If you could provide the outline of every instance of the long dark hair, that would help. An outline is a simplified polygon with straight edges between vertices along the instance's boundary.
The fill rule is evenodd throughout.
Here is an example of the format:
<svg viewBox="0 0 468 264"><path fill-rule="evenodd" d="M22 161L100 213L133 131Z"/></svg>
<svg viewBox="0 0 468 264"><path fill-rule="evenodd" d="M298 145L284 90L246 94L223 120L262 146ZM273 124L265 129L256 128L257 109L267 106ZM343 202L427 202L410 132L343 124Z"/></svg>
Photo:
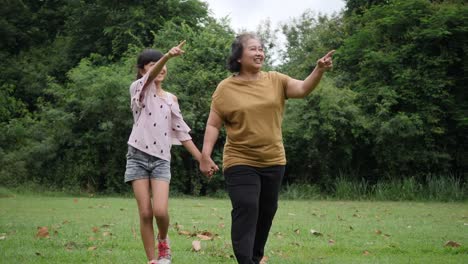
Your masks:
<svg viewBox="0 0 468 264"><path fill-rule="evenodd" d="M161 59L163 55L160 51L152 49L144 49L139 55L137 59L137 74L136 79L140 79L142 76L140 72L144 67L147 64L151 62L156 62Z"/></svg>
<svg viewBox="0 0 468 264"><path fill-rule="evenodd" d="M239 72L241 68L241 64L237 61L241 58L243 51L243 46L246 41L250 39L258 39L263 47L263 40L254 33L249 32L245 32L243 33L239 34L235 39L231 45L231 52L229 57L227 61L227 69L231 72Z"/></svg>

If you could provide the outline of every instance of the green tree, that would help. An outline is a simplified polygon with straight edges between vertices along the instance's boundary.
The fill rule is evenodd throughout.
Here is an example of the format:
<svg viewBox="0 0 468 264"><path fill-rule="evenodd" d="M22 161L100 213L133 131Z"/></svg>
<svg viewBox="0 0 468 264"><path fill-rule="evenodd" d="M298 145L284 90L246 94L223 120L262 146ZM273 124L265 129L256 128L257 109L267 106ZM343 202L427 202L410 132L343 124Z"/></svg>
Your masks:
<svg viewBox="0 0 468 264"><path fill-rule="evenodd" d="M92 53L96 53L107 56L112 55L114 59L118 59L126 51L129 44L136 44L135 39L131 37L135 35L142 45L147 46L154 42L152 31L155 32L162 28L167 21L171 21L178 25L184 24L196 28L208 15L206 3L196 0L185 1L169 0L117 1L100 0L96 1L75 1L69 3L70 16L65 22L65 29L66 35L72 38L70 46L70 51L74 59L78 60L87 56Z"/></svg>
<svg viewBox="0 0 468 264"><path fill-rule="evenodd" d="M346 7L345 7L347 16L348 15L356 14L358 15L362 15L368 9L376 5L388 4L388 3L392 1L388 0L346 0Z"/></svg>
<svg viewBox="0 0 468 264"><path fill-rule="evenodd" d="M391 177L404 177L408 175L424 175L430 173L455 173L459 175L466 169L466 164L458 158L466 141L466 120L462 117L467 108L466 94L464 87L466 82L467 26L468 8L465 4L442 3L432 3L422 0L401 1L395 0L386 5L373 6L359 18L360 24L340 49L337 60L338 67L343 74L344 85L359 93L359 102L371 121L372 142L369 147L376 161L369 164L380 175L387 174ZM352 23L357 18L352 18L347 22Z"/></svg>
<svg viewBox="0 0 468 264"><path fill-rule="evenodd" d="M319 88L305 99L299 100L290 100L287 105L287 109L283 129L285 145L288 159L288 174L287 181L292 182L321 184L325 189L330 190L333 180L343 172L358 177L364 176L361 170L366 164L366 160L359 155L363 153L360 143L366 140L367 134L366 119L356 102L357 93L347 89L339 89L335 87L330 79L324 79Z"/></svg>
<svg viewBox="0 0 468 264"><path fill-rule="evenodd" d="M54 78L61 83L67 82L65 73L77 65L81 59L86 57L93 53L102 55L113 61L117 61L127 49L129 44L136 44L137 38L145 47L154 42L152 32L160 30L167 21L171 21L179 25L183 23L196 28L208 15L206 3L197 0L185 1L172 0L116 1L101 0L95 1L31 1L27 0L19 1L3 0L0 22L2 35L0 58L4 59L0 64L0 84L15 85L14 96L24 102L30 111L36 111L36 98L41 98L49 76Z"/></svg>
<svg viewBox="0 0 468 264"><path fill-rule="evenodd" d="M289 24L282 25L282 32L286 38L286 42L284 50L279 54L283 62L278 69L298 79L303 79L308 76L315 66L317 60L323 56L329 51L337 48L341 46L347 36L343 23L342 18L340 14L335 14L331 16L321 15L317 15L310 11L306 11L299 18L295 19Z"/></svg>
<svg viewBox="0 0 468 264"><path fill-rule="evenodd" d="M118 62L111 62L110 58L97 54L93 54L83 60L67 74L68 83L62 84L50 77L44 93L50 100L40 100L39 109L28 127L24 122L10 122L10 128L23 129L20 136L35 134L27 141L17 142L18 149L10 151L11 156L6 157L3 164L11 164L11 168L21 167L23 172L34 169L36 175L25 174L17 179L18 183L30 181L68 189L78 188L90 191L122 192L127 189L122 180L125 168L126 143L132 127L129 92L128 88L135 77L136 71L135 65L138 53L145 47L131 45L129 49ZM234 37L226 25L221 25L212 20L207 20L205 26L195 29L185 24L179 25L168 21L155 36L158 41L152 46L164 52L168 50L182 39L187 40L186 55L168 62L169 74L164 88L177 95L187 123L191 126L193 140L201 149L206 121L210 105L210 97L218 82L227 75L224 66L227 44ZM183 148L173 147L173 189L184 193L201 194L214 191L222 184L222 179L218 178L207 187L196 163ZM0 172L0 176L6 175L12 171L5 169ZM216 155L219 161L221 143ZM15 163L15 157L24 163Z"/></svg>
<svg viewBox="0 0 468 264"><path fill-rule="evenodd" d="M317 89L305 99L288 101L283 127L283 131L288 160L288 181L292 182L296 181L304 183L318 183L327 188L332 186L331 182L342 172L353 173L356 177L363 176L366 172L362 169L366 162L365 151L362 146L367 139L367 121L356 99L358 94L348 89L338 89L335 84L340 82L341 76L332 72L328 72ZM286 45L282 58L286 61L279 67L280 71L298 79L304 79L311 73L315 66L317 60L329 51L340 47L348 35L341 14L330 16L317 15L309 11L304 13L290 24L283 25L282 30L286 37Z"/></svg>

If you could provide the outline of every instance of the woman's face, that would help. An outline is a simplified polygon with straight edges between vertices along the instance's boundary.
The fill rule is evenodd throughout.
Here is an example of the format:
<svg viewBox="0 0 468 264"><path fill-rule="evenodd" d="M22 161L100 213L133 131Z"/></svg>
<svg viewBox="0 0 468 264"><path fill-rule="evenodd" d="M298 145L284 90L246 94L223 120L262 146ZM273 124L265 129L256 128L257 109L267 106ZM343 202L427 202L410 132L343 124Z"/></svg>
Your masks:
<svg viewBox="0 0 468 264"><path fill-rule="evenodd" d="M162 70L161 71L156 77L154 80L155 83L160 83L164 80L167 73L167 69L166 65L164 65ZM148 72L152 67L152 66L156 64L156 62L150 62L144 66L144 73Z"/></svg>
<svg viewBox="0 0 468 264"><path fill-rule="evenodd" d="M258 39L251 38L243 43L243 52L241 56L238 61L241 65L241 70L254 71L259 71L264 63L265 56L262 44Z"/></svg>

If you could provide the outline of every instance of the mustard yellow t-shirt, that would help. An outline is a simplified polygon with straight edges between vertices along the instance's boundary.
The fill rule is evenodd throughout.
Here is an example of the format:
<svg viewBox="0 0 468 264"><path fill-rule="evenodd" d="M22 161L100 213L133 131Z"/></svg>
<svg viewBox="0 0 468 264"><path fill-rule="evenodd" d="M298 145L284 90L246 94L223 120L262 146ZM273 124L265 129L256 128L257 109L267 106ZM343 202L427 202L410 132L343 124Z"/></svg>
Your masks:
<svg viewBox="0 0 468 264"><path fill-rule="evenodd" d="M286 96L285 91L289 76L276 72L261 72L261 76L258 80L250 81L241 80L232 76L225 79L218 86L212 97L211 109L219 115L223 121L226 128L227 138L224 149L223 162L223 168L225 169L235 165L246 165L258 167L265 167L277 165L286 165L286 160L285 153L283 144L281 127L283 116Z"/></svg>

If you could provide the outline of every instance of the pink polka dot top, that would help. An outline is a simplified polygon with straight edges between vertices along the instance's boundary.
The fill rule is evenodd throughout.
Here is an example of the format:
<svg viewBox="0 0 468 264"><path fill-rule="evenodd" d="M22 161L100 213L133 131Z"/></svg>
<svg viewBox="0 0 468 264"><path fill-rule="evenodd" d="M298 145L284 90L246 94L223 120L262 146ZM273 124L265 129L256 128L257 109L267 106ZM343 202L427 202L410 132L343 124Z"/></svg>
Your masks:
<svg viewBox="0 0 468 264"><path fill-rule="evenodd" d="M150 155L169 161L171 160L170 150L172 145L181 145L182 141L192 140L189 134L190 129L184 120L175 96L167 92L162 96L156 95L156 87L153 82L145 89L145 93L142 95L142 89L149 75L147 74L130 85L131 105L134 121L132 131L128 140L128 144Z"/></svg>

